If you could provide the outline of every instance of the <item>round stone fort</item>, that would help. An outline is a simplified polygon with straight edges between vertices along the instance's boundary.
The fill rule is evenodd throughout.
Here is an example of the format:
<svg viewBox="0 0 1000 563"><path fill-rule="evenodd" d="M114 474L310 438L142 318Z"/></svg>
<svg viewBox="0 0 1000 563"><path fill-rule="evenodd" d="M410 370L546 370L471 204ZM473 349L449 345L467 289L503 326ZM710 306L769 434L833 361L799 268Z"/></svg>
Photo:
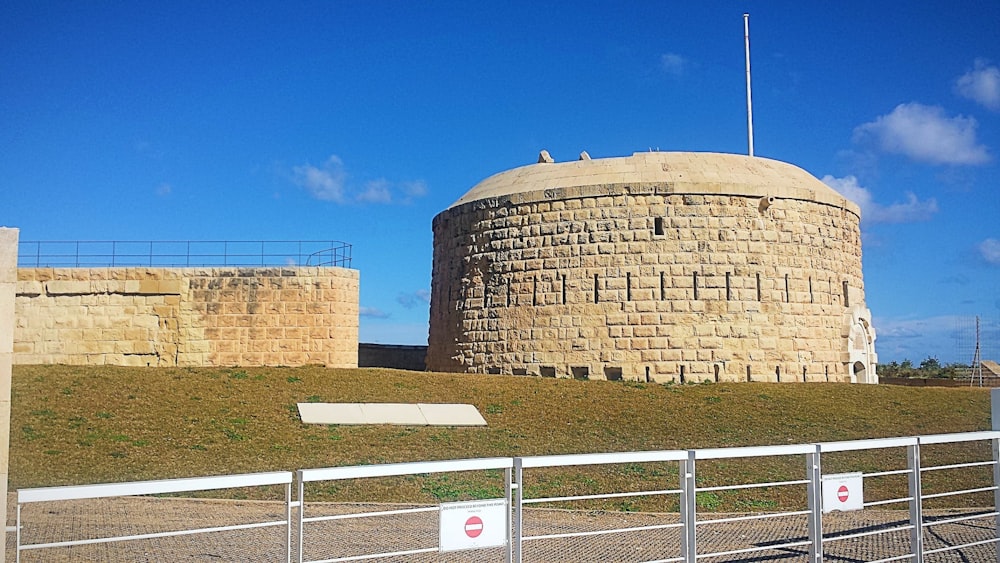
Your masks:
<svg viewBox="0 0 1000 563"><path fill-rule="evenodd" d="M798 167L770 159L729 154L674 152L637 153L629 157L593 159L583 152L579 160L555 163L544 150L537 163L502 172L479 183L433 220L434 245L427 369L439 371L657 382L877 382L874 334L863 285L859 207Z"/></svg>

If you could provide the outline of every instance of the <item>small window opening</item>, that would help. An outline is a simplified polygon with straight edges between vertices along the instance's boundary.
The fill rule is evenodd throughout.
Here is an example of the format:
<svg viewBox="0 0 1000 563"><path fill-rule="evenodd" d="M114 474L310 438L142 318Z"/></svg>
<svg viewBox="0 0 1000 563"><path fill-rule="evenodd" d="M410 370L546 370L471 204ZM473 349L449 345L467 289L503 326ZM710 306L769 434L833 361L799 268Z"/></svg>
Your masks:
<svg viewBox="0 0 1000 563"><path fill-rule="evenodd" d="M751 368L748 364L746 367L746 379L747 383L752 381L751 372Z"/></svg>
<svg viewBox="0 0 1000 563"><path fill-rule="evenodd" d="M790 302L790 295L789 278L789 274L785 274L784 278L785 286L785 303Z"/></svg>
<svg viewBox="0 0 1000 563"><path fill-rule="evenodd" d="M776 376L777 382L781 383L781 377L780 366L776 366L775 372Z"/></svg>
<svg viewBox="0 0 1000 563"><path fill-rule="evenodd" d="M680 373L679 375L680 379L680 383L683 384L685 383L685 366L681 365L680 368Z"/></svg>
<svg viewBox="0 0 1000 563"><path fill-rule="evenodd" d="M849 286L847 281L843 281L843 299L845 307L850 307L849 296L849 291L848 293Z"/></svg>
<svg viewBox="0 0 1000 563"><path fill-rule="evenodd" d="M726 301L731 300L731 273L727 271L725 275L726 293Z"/></svg>
<svg viewBox="0 0 1000 563"><path fill-rule="evenodd" d="M549 366L541 366L539 369L539 374L541 377L545 377L556 378L556 371L555 367Z"/></svg>
<svg viewBox="0 0 1000 563"><path fill-rule="evenodd" d="M585 366L576 366L571 368L571 372L574 379L581 380L585 380L589 379L589 367Z"/></svg>
<svg viewBox="0 0 1000 563"><path fill-rule="evenodd" d="M626 300L631 302L632 298L632 280L631 273L626 272Z"/></svg>
<svg viewBox="0 0 1000 563"><path fill-rule="evenodd" d="M756 273L756 289L757 299L758 301L762 301L762 295L761 284L760 273Z"/></svg>
<svg viewBox="0 0 1000 563"><path fill-rule="evenodd" d="M507 284L506 291L506 301L507 307L510 307L512 302L512 284L510 280L509 279Z"/></svg>
<svg viewBox="0 0 1000 563"><path fill-rule="evenodd" d="M532 304L533 306L538 304L537 293L538 280L537 276L533 278L532 293Z"/></svg>
<svg viewBox="0 0 1000 563"><path fill-rule="evenodd" d="M803 366L802 371L802 378L803 382L807 382L807 370L806 366Z"/></svg>
<svg viewBox="0 0 1000 563"><path fill-rule="evenodd" d="M660 236L664 235L664 221L662 217L656 217L654 220L654 234Z"/></svg>
<svg viewBox="0 0 1000 563"><path fill-rule="evenodd" d="M698 298L698 272L694 272L693 275L693 297L696 301Z"/></svg>
<svg viewBox="0 0 1000 563"><path fill-rule="evenodd" d="M595 304L599 303L599 285L598 274L594 274L594 291L593 298Z"/></svg>
<svg viewBox="0 0 1000 563"><path fill-rule="evenodd" d="M524 376L528 375L528 372L526 368L513 368L512 370L512 374L516 376Z"/></svg>
<svg viewBox="0 0 1000 563"><path fill-rule="evenodd" d="M824 373L826 381L829 382L829 366L824 366Z"/></svg>
<svg viewBox="0 0 1000 563"><path fill-rule="evenodd" d="M646 365L645 370L645 379L646 383L650 383L650 367Z"/></svg>
<svg viewBox="0 0 1000 563"><path fill-rule="evenodd" d="M623 377L622 376L622 367L604 367L605 378L609 381L621 381Z"/></svg>
<svg viewBox="0 0 1000 563"><path fill-rule="evenodd" d="M714 379L717 384L720 380L720 367L717 363L714 367Z"/></svg>
<svg viewBox="0 0 1000 563"><path fill-rule="evenodd" d="M502 372L501 371L499 367L491 367L487 368L487 373L491 375L498 375Z"/></svg>
<svg viewBox="0 0 1000 563"><path fill-rule="evenodd" d="M808 281L809 285L810 303L814 303L814 299L813 288L812 279L810 276Z"/></svg>
<svg viewBox="0 0 1000 563"><path fill-rule="evenodd" d="M660 300L664 300L665 298L665 272L660 271Z"/></svg>
<svg viewBox="0 0 1000 563"><path fill-rule="evenodd" d="M566 296L567 295L566 276L564 273L561 277L561 300L564 305L567 303Z"/></svg>

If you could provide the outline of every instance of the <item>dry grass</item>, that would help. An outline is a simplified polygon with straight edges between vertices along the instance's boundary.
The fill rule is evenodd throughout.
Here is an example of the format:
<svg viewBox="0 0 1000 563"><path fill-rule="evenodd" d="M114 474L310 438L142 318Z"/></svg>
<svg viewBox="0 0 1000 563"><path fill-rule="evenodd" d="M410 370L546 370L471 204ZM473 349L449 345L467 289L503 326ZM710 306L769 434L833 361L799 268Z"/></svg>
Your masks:
<svg viewBox="0 0 1000 563"><path fill-rule="evenodd" d="M983 430L990 427L989 394L982 390L824 384L709 384L685 386L426 373L376 369L340 370L315 367L293 368L170 369L52 366L17 366L14 371L12 398L10 488L17 488L437 459L779 444ZM472 403L490 423L487 428L303 425L297 417L297 402L395 402ZM332 500L409 501L428 502L495 495L501 490L498 473L425 476L404 479L328 484L310 492ZM644 487L661 480L664 488L676 487L676 464L645 464L578 470L536 470L530 474L529 496ZM805 463L798 457L748 463L739 460L699 464L699 478L703 484L739 483L758 478L801 479ZM745 494L709 493L698 501L707 509L729 510L798 506L802 496L780 488ZM903 452L873 452L825 457L824 473L882 467L887 455L897 467L906 467ZM980 445L924 451L932 461L949 461L989 455ZM928 476L930 487L970 486L990 479L988 470L971 480L938 472ZM600 505L622 509L676 509L669 502L637 499ZM865 482L872 495L891 493L891 477L885 485Z"/></svg>

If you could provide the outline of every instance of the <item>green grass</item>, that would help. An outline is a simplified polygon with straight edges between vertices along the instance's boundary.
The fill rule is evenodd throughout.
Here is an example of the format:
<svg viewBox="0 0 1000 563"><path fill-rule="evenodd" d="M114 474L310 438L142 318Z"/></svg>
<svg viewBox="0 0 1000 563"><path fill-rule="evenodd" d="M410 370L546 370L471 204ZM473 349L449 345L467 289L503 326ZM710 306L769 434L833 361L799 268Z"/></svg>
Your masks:
<svg viewBox="0 0 1000 563"><path fill-rule="evenodd" d="M463 458L784 444L985 430L990 427L989 394L985 390L832 384L715 384L682 386L560 379L421 373L379 369L267 368L132 368L53 366L15 366L12 391L10 488L141 480L363 464ZM294 404L310 401L472 403L490 423L486 428L303 425ZM397 501L430 502L497 495L503 489L501 472L474 473L315 484L309 498L345 501ZM527 472L526 493L534 497L677 487L677 463L647 463L608 467L535 469ZM703 486L770 480L803 479L804 459L796 457L698 462L698 482ZM711 510L783 509L802 505L801 491L781 487L740 492L720 491L699 495L698 506ZM824 472L905 468L905 451L887 450L824 456ZM925 474L925 484L931 491L989 485L989 468L964 472L938 471ZM990 455L985 444L924 448L925 463L951 463ZM673 499L636 497L627 500L595 501L587 506L623 510L677 510ZM890 498L906 480L895 476L865 481L867 498ZM226 493L236 499L274 496L277 491L238 491ZM942 503L988 504L989 498L947 497Z"/></svg>

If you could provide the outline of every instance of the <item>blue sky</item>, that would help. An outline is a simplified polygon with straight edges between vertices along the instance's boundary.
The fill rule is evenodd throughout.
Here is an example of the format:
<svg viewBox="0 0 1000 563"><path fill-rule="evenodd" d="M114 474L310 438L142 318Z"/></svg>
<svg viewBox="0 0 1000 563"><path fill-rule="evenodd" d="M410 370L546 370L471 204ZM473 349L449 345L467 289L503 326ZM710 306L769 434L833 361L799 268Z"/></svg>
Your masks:
<svg viewBox="0 0 1000 563"><path fill-rule="evenodd" d="M983 356L1000 359L1000 39L1000 3L993 1L907 2L429 2L12 2L0 4L0 224L21 228L21 240L343 240L353 244L354 267L361 271L361 341L406 344L426 343L432 246L431 219L478 182L494 173L533 162L544 148L560 162L587 150L595 159L654 149L746 153L746 135L742 13L750 12L756 154L800 166L862 205L866 299L874 315L881 361L937 357L945 363L972 359L974 316L984 319Z"/></svg>

